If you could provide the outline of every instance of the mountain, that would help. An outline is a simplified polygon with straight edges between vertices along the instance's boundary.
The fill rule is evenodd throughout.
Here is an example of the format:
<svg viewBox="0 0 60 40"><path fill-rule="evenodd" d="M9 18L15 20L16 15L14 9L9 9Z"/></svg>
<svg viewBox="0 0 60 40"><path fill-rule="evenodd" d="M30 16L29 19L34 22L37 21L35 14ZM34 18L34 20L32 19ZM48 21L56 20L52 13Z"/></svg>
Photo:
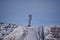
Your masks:
<svg viewBox="0 0 60 40"><path fill-rule="evenodd" d="M21 26L20 28L20 26L17 28L6 37L5 38L4 40L38 40L39 38L38 29L41 27L37 28L39 27L29 27Z"/></svg>
<svg viewBox="0 0 60 40"><path fill-rule="evenodd" d="M43 26L43 32L42 30L42 26L38 27L40 26L33 26L35 27L31 26L33 27L20 26L17 28L6 37L3 39L6 40L60 40L60 34L59 36L60 32L60 26L56 26L58 25L54 26L53 25L51 26ZM44 32L44 35L43 34ZM57 34L58 34L58 35L57 36ZM44 39L43 38L44 36Z"/></svg>
<svg viewBox="0 0 60 40"><path fill-rule="evenodd" d="M1 23L0 26L0 40L56 40L60 40L60 26L59 25L55 25L43 26L33 26L29 27L25 26L20 26L19 24L19 26L15 24L5 24ZM43 39L43 38L44 38L45 39Z"/></svg>

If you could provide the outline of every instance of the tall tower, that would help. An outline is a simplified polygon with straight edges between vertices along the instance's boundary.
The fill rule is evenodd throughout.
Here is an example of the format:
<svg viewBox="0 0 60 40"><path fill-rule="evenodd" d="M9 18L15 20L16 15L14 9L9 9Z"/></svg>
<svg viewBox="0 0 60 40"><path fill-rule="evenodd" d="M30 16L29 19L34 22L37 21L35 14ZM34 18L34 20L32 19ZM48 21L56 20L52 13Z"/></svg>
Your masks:
<svg viewBox="0 0 60 40"><path fill-rule="evenodd" d="M28 27L32 27L31 26L32 15L29 15L28 22Z"/></svg>

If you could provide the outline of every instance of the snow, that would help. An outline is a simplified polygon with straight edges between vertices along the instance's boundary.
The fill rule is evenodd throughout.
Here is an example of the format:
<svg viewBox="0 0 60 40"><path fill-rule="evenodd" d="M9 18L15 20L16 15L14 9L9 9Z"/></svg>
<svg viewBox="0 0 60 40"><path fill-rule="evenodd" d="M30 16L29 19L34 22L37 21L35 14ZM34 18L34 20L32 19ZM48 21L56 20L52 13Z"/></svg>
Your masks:
<svg viewBox="0 0 60 40"><path fill-rule="evenodd" d="M42 40L41 36L42 38L41 32L42 34L42 29L41 28L43 27L37 26L28 27L26 26L17 26L14 24L15 25L11 24L0 24L0 40ZM53 37L51 33L51 28L54 27L55 27L55 25L50 26L52 25L48 26L43 26L44 31L44 35L46 37L43 39L48 40L53 40L51 39L56 40L58 39L55 38L51 38ZM58 26L57 24L56 27L59 27L60 28L59 24Z"/></svg>
<svg viewBox="0 0 60 40"><path fill-rule="evenodd" d="M8 35L16 28L17 28L17 25L12 26L14 25L12 24L0 24L0 40L2 40Z"/></svg>
<svg viewBox="0 0 60 40"><path fill-rule="evenodd" d="M38 38L36 37L38 37L36 33L33 29L34 28L29 28L28 31L27 37L23 40L38 40Z"/></svg>
<svg viewBox="0 0 60 40"><path fill-rule="evenodd" d="M16 28L13 32L9 33L11 34L9 35L3 39L6 40L38 40L38 37L35 30L33 28L25 27L21 26L23 27L20 27Z"/></svg>

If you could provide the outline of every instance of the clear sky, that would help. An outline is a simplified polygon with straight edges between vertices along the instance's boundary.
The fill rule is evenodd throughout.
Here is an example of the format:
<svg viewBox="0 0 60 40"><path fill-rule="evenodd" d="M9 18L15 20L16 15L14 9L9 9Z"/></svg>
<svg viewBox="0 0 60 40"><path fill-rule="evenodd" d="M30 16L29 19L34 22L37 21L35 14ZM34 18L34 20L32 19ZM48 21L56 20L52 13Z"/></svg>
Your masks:
<svg viewBox="0 0 60 40"><path fill-rule="evenodd" d="M32 14L32 25L50 25L48 24L53 25L60 25L60 0L0 0L0 22L9 23L21 25L28 25L28 15L31 14Z"/></svg>

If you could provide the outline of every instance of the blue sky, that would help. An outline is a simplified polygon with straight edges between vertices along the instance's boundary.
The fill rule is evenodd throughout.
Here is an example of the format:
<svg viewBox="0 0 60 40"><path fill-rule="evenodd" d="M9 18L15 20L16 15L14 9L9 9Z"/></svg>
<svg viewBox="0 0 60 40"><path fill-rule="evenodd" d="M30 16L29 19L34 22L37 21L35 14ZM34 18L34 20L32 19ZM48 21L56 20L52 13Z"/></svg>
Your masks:
<svg viewBox="0 0 60 40"><path fill-rule="evenodd" d="M31 14L32 14L32 25L50 25L48 24L53 25L60 25L60 0L0 0L0 22L9 23L21 25L28 25L28 15Z"/></svg>

